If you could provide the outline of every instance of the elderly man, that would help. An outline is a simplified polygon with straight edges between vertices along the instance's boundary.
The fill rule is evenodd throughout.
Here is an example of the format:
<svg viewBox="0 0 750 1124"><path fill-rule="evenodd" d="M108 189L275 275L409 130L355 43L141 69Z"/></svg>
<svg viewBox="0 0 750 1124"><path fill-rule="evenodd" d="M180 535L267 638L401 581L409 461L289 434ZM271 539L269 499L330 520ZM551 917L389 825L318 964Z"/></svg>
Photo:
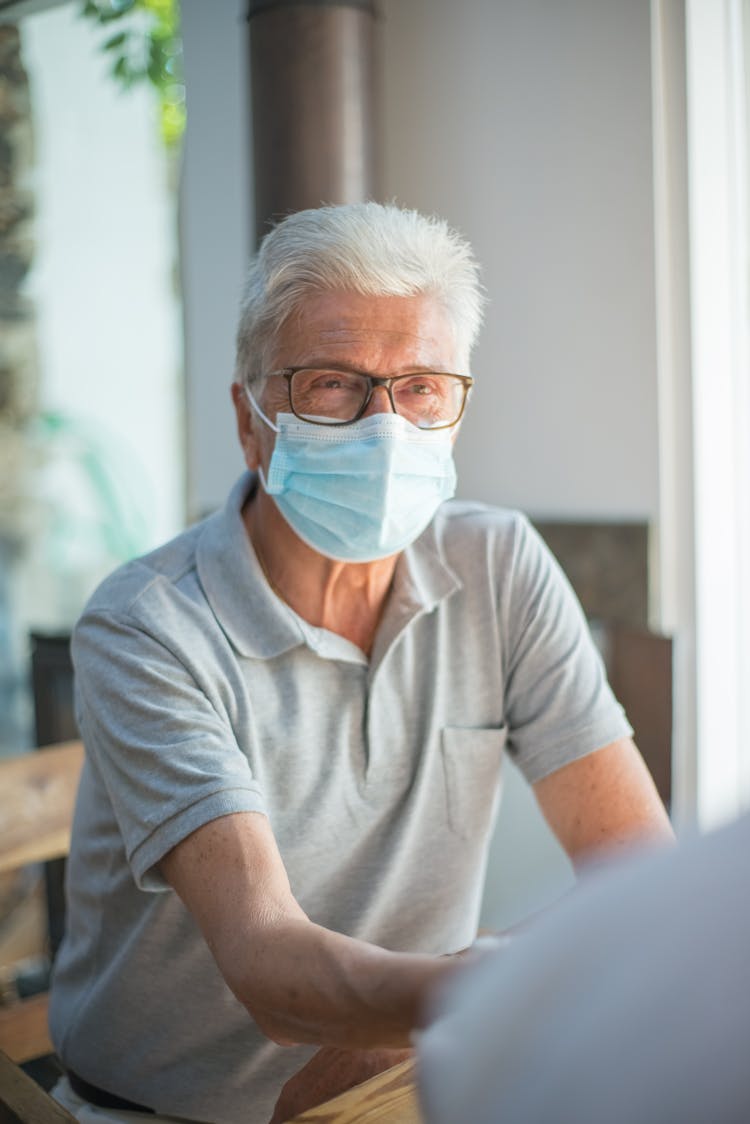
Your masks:
<svg viewBox="0 0 750 1124"><path fill-rule="evenodd" d="M669 837L669 824L567 585L528 522L516 514L449 500L456 488L452 448L470 391L469 360L482 308L471 248L441 222L371 203L299 212L269 233L250 272L239 330L237 378L232 391L246 467L224 509L152 554L120 569L93 596L74 635L79 722L87 750L69 867L69 929L56 967L51 1016L54 1040L69 1074L58 1095L84 1119L89 1106L232 1124L266 1124L284 1087L275 1120L360 1079L408 1044L433 985L454 969L453 954L473 942L503 753L507 748L524 771L550 824L574 862L598 846L616 848L638 836Z"/></svg>

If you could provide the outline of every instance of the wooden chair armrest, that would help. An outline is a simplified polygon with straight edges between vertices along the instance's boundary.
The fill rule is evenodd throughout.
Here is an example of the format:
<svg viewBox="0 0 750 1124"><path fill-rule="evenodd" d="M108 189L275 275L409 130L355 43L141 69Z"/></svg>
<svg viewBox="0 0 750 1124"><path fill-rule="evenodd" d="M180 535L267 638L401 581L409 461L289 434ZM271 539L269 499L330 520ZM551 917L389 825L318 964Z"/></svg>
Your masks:
<svg viewBox="0 0 750 1124"><path fill-rule="evenodd" d="M0 1051L0 1119L6 1124L75 1124L75 1118L51 1097L8 1057Z"/></svg>

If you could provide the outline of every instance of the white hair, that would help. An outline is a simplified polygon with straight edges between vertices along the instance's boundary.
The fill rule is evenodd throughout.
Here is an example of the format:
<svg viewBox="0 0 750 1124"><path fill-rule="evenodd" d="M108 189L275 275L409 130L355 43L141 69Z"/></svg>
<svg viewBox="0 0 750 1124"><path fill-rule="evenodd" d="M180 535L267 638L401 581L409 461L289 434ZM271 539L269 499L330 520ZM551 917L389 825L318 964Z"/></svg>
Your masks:
<svg viewBox="0 0 750 1124"><path fill-rule="evenodd" d="M249 270L242 301L237 340L236 379L248 385L264 373L269 348L283 323L300 309L307 295L334 290L381 296L432 296L441 302L452 323L458 362L468 369L469 357L481 324L484 298L479 279L479 268L469 243L440 219L390 205L367 202L309 209L291 214L265 236Z"/></svg>

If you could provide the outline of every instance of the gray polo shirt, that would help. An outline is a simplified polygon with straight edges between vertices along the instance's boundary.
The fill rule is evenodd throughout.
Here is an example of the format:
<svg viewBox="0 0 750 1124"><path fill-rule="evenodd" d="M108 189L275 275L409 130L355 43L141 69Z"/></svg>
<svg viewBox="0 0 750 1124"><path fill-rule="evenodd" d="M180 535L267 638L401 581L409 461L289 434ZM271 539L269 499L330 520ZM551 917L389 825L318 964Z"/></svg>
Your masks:
<svg viewBox="0 0 750 1124"><path fill-rule="evenodd" d="M255 481L248 473L235 486L224 509L148 556L122 567L96 591L77 627L73 643L80 729L87 747L69 863L68 932L56 965L51 1004L52 1037L63 1061L91 1082L157 1110L189 1119L266 1124L282 1083L313 1053L309 1047L279 1048L263 1037L224 983L191 917L158 872L158 862L177 843L212 818L242 810L268 814L297 899L314 922L392 949L440 954L468 945L475 936L489 840L498 797L504 750L511 754L531 782L631 731L609 689L578 604L553 559L523 516L475 504L445 503L423 535L400 558L370 659L348 640L304 622L268 587L243 526L240 511Z"/></svg>

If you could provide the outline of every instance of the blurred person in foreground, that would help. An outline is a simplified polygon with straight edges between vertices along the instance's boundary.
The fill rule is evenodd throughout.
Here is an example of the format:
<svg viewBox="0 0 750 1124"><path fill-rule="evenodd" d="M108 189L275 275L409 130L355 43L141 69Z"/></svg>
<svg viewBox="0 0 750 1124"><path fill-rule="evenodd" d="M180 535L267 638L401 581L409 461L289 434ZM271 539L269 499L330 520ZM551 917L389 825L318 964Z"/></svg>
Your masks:
<svg viewBox="0 0 750 1124"><path fill-rule="evenodd" d="M618 849L638 838L669 839L670 823L607 682L578 604L550 555L523 515L452 499L456 482L452 450L473 382L469 370L483 303L470 246L439 220L369 202L292 214L266 237L250 271L240 319L233 399L246 470L220 511L154 552L119 569L92 597L73 636L78 718L86 752L68 870L68 931L56 965L51 1002L52 1037L68 1073L57 1094L77 1115L141 1111L190 1120L268 1124L325 1099L401 1058L423 1016L427 996L474 938L504 752L512 753L574 865L598 848Z"/></svg>
<svg viewBox="0 0 750 1124"><path fill-rule="evenodd" d="M595 875L560 905L528 926L523 935L447 984L435 1020L419 1039L419 1077L426 1124L500 1124L549 1124L550 1120L580 1124L747 1124L750 1118L750 814L732 825L683 844L677 852L639 858Z"/></svg>

